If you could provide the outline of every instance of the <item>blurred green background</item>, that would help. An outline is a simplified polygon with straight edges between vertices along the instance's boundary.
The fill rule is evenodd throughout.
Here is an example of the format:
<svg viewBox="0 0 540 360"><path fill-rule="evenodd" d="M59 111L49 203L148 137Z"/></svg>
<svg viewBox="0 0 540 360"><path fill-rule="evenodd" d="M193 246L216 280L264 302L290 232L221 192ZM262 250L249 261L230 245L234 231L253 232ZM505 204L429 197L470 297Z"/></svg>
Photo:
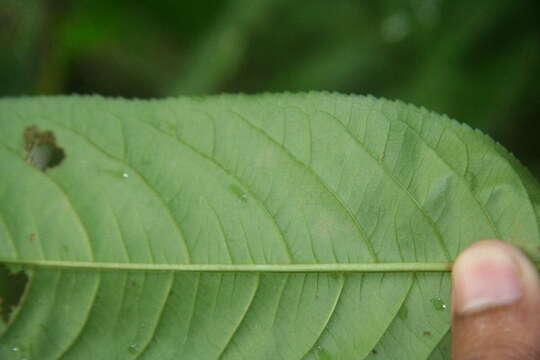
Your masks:
<svg viewBox="0 0 540 360"><path fill-rule="evenodd" d="M401 99L443 113L486 131L513 152L540 178L540 148L537 144L540 133L540 0L381 0L375 1L319 0L294 1L276 0L203 0L199 1L153 0L0 0L0 96L74 93L147 98L191 94L206 94L226 92L243 92L247 93L316 90L328 90Z"/></svg>

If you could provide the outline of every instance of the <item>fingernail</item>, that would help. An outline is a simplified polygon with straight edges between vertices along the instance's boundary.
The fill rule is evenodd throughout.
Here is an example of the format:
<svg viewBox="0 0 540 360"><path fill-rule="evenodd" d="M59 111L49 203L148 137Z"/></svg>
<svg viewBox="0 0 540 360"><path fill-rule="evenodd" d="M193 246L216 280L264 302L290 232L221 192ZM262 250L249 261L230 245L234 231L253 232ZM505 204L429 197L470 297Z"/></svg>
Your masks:
<svg viewBox="0 0 540 360"><path fill-rule="evenodd" d="M454 310L458 313L473 313L482 311L489 308L512 304L523 296L523 287L519 262L513 254L514 250L505 244L485 242L485 244L475 245L464 251L456 261L453 268Z"/></svg>

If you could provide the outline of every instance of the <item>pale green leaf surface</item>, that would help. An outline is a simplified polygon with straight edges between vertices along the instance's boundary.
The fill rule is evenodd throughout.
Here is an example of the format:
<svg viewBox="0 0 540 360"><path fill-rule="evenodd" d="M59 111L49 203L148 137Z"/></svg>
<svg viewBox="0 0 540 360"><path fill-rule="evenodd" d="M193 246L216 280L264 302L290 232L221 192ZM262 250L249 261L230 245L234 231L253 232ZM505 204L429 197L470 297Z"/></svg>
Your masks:
<svg viewBox="0 0 540 360"><path fill-rule="evenodd" d="M9 324L0 326L0 359L449 359L449 273L410 270L443 270L465 246L481 238L499 237L523 247L537 262L540 258L539 210L540 200L538 184L512 156L486 136L452 120L409 105L366 97L316 93L292 95L230 96L142 101L89 97L27 98L0 100L0 262L27 264L31 282ZM52 131L67 157L60 165L42 172L26 161L23 132L31 125Z"/></svg>

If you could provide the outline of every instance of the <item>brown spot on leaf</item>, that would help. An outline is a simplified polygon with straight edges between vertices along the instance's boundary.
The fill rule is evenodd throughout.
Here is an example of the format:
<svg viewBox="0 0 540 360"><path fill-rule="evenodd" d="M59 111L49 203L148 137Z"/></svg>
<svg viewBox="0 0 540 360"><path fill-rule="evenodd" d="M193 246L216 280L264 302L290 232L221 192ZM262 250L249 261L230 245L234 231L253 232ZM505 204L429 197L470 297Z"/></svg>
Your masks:
<svg viewBox="0 0 540 360"><path fill-rule="evenodd" d="M25 149L27 153L26 160L35 167L43 171L48 170L46 169L60 165L66 156L64 151L61 147L57 145L55 137L52 131L41 131L35 126L30 126L25 129L23 136L25 143Z"/></svg>
<svg viewBox="0 0 540 360"><path fill-rule="evenodd" d="M426 336L430 336L433 334L429 331L423 331L423 335Z"/></svg>
<svg viewBox="0 0 540 360"><path fill-rule="evenodd" d="M28 238L29 241L32 242L34 242L32 241L36 238L36 234L35 233L31 233Z"/></svg>

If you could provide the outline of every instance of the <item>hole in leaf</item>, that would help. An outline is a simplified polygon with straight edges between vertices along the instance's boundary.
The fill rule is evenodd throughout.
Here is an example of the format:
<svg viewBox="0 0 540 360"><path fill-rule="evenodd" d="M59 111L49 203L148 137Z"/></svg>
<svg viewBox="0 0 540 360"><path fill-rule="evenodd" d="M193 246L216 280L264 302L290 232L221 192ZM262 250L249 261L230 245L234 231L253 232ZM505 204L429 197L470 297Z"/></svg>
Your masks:
<svg viewBox="0 0 540 360"><path fill-rule="evenodd" d="M35 167L43 171L61 164L65 157L65 153L63 149L57 145L54 134L50 131L41 131L35 126L30 126L24 130L25 149L27 153L26 160Z"/></svg>
<svg viewBox="0 0 540 360"><path fill-rule="evenodd" d="M0 265L0 320L6 323L9 321L11 314L16 307L18 305L26 287L28 282L28 277L23 271L13 272L4 265Z"/></svg>

